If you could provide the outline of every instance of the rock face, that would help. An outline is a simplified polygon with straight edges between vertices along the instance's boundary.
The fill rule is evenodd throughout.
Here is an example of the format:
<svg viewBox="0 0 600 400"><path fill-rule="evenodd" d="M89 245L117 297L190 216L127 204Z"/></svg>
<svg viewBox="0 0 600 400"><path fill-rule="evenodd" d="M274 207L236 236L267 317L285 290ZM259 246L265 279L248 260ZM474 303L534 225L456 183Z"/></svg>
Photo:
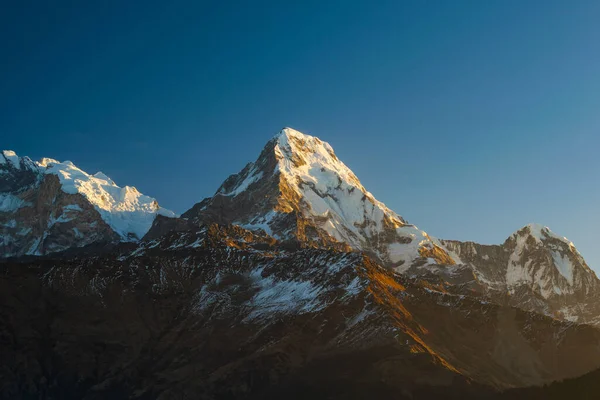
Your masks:
<svg viewBox="0 0 600 400"><path fill-rule="evenodd" d="M290 128L285 128L267 144L256 161L247 165L240 173L230 176L217 191L213 197L203 200L181 216L199 224L214 222L239 225L251 229L260 229L280 240L295 239L307 244L334 246L362 251L386 265L402 271L415 263L419 264L454 263L439 241L407 222L376 199L365 189L352 171L338 159L330 145L315 137L303 134Z"/></svg>
<svg viewBox="0 0 600 400"><path fill-rule="evenodd" d="M172 212L160 208L155 200L141 194L133 187L121 188L103 174L89 175L68 161L61 163L55 160L43 159L39 162L34 162L27 157L18 157L13 151L5 151L0 154L0 257L12 257L26 255L42 255L97 243L138 240L147 232L157 214L175 216Z"/></svg>
<svg viewBox="0 0 600 400"><path fill-rule="evenodd" d="M4 368L0 374L0 394L2 398L32 397L92 399L101 398L282 398L364 398L367 394L404 399L454 395L459 399L473 393L493 393L502 388L525 386L580 375L600 366L600 332L592 327L572 325L524 311L445 292L442 288L402 277L358 253L312 248L292 248L265 234L257 234L239 227L211 225L190 232L175 232L101 257L44 259L23 264L3 264L0 279L0 347Z"/></svg>

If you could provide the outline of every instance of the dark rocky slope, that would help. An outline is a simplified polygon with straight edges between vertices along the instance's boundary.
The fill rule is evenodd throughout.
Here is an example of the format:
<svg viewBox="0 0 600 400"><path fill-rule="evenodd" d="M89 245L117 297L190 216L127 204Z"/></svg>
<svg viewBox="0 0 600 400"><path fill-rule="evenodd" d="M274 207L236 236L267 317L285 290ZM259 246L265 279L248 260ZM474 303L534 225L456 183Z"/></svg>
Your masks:
<svg viewBox="0 0 600 400"><path fill-rule="evenodd" d="M285 393L291 398L313 397L364 398L367 392L401 398L424 398L435 393L440 396L492 393L499 389L545 383L582 374L600 366L600 332L591 327L570 325L538 315L447 293L440 287L402 278L358 253L346 253L323 249L302 248L292 242L280 243L267 235L257 235L237 227L212 226L193 233L174 233L110 255L46 259L24 264L8 263L0 269L0 352L3 356L0 378L2 398L207 398L267 398Z"/></svg>

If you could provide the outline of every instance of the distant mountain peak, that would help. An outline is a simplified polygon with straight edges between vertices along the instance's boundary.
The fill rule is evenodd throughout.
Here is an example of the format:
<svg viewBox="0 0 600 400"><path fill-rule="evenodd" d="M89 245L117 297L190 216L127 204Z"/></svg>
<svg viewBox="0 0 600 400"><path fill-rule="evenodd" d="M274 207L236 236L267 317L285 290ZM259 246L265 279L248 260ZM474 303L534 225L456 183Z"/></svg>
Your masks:
<svg viewBox="0 0 600 400"><path fill-rule="evenodd" d="M473 283L488 296L528 310L572 321L600 324L600 306L597 300L600 296L600 282L571 241L555 233L544 225L531 223L512 233L502 245L480 245L475 243L451 241L443 241L446 247L459 257L465 265L477 278Z"/></svg>
<svg viewBox="0 0 600 400"><path fill-rule="evenodd" d="M49 158L43 158L38 162L33 162L27 157L19 157L14 151L7 150L0 152L0 247L5 255L42 254L52 251L59 251L72 247L77 247L101 240L114 241L115 237L123 241L138 240L149 230L157 214L175 218L174 213L159 206L155 199L140 193L136 188L127 186L122 188L116 185L114 181L101 172L91 175L79 168L71 161L62 162Z"/></svg>

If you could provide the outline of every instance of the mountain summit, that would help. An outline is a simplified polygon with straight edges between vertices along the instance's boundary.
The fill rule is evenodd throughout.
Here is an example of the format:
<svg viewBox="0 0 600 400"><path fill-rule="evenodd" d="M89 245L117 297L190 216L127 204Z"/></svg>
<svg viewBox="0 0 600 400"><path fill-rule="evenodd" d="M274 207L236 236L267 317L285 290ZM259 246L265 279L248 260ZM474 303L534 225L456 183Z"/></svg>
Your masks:
<svg viewBox="0 0 600 400"><path fill-rule="evenodd" d="M174 217L174 213L159 206L155 199L142 194L134 187L120 187L102 172L91 175L80 169L70 161L61 162L46 157L36 163L27 157L19 157L14 151L5 150L0 155L0 253L4 256L41 255L100 242L132 241L144 237L157 214Z"/></svg>
<svg viewBox="0 0 600 400"><path fill-rule="evenodd" d="M539 224L528 224L509 236L502 245L482 245L472 242L442 241L458 260L458 269L465 269L471 271L471 281L462 283L479 291L498 302L562 319L582 323L600 324L600 282L571 241L552 232L549 228ZM415 269L408 274L420 274Z"/></svg>
<svg viewBox="0 0 600 400"><path fill-rule="evenodd" d="M414 263L436 263L455 264L453 260L438 241L405 220L376 199L365 189L356 176L336 155L328 143L290 128L285 128L268 142L255 162L249 164L240 172L229 177L211 198L205 199L181 216L199 223L237 224L248 229L260 229L280 240L296 239L306 243L346 247L367 253L390 267L402 270Z"/></svg>

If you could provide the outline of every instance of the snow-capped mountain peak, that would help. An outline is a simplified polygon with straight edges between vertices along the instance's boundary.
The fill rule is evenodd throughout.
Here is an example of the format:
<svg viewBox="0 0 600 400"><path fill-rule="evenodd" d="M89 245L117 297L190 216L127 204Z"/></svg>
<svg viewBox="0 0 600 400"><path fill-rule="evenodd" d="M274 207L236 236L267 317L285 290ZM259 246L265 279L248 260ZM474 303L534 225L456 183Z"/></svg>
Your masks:
<svg viewBox="0 0 600 400"><path fill-rule="evenodd" d="M304 242L336 243L371 254L387 265L403 270L414 262L454 264L455 262L436 239L432 238L388 208L365 189L356 176L335 154L331 146L320 139L289 128L285 128L268 142L256 161L247 165L240 173L230 176L210 199L205 199L182 216L202 223L211 222L237 224L249 229L262 229L279 239L299 239Z"/></svg>
<svg viewBox="0 0 600 400"><path fill-rule="evenodd" d="M540 243L550 238L555 239L561 241L570 246L574 246L572 242L568 239L566 237L562 237L556 234L548 227L541 224L535 223L528 224L511 235L511 237L515 237L519 236L528 235L532 237L535 241Z"/></svg>
<svg viewBox="0 0 600 400"><path fill-rule="evenodd" d="M159 206L155 199L142 194L134 187L126 186L121 188L111 179L103 173L99 172L93 175L87 173L76 166L70 161L59 162L48 158L42 160L39 164L45 174L52 174L58 176L64 192L71 194L81 193L100 213L104 221L118 234L126 241L132 238L141 239L150 228L157 213L169 217L175 217L176 214Z"/></svg>
<svg viewBox="0 0 600 400"><path fill-rule="evenodd" d="M9 164L13 166L15 168L20 169L20 159L13 150L5 150L3 151L2 152L2 156L0 159L0 164Z"/></svg>
<svg viewBox="0 0 600 400"><path fill-rule="evenodd" d="M32 161L29 157L19 157L14 151L10 150L3 150L0 154L0 174L7 174L7 170L20 171L25 172L36 168L36 163Z"/></svg>
<svg viewBox="0 0 600 400"><path fill-rule="evenodd" d="M593 273L571 241L554 233L549 228L539 224L532 223L527 225L511 235L507 241L512 249L512 253L509 262L509 270L507 276L507 283L517 284L526 277L534 278L527 274L523 276L524 271L531 269L531 265L548 265L555 268L558 273L564 278L569 286L574 285L576 270L580 269L580 273L588 274ZM563 291L555 284L553 288L557 293ZM528 263L523 263L524 259L528 259ZM546 259L538 255L544 254ZM538 274L541 269L537 268Z"/></svg>
<svg viewBox="0 0 600 400"><path fill-rule="evenodd" d="M278 169L285 178L309 183L317 190L323 192L342 183L356 188L375 201L372 195L366 191L356 176L343 162L338 159L330 145L316 137L310 136L289 128L285 128L275 137L276 143L274 150L278 163Z"/></svg>
<svg viewBox="0 0 600 400"><path fill-rule="evenodd" d="M142 238L149 229L157 215L176 217L174 213L159 206L155 199L140 193L136 188L127 186L120 188L112 179L100 172L92 175L80 169L71 161L61 162L47 157L35 163L27 157L19 157L14 151L4 150L0 157L0 247L5 255L40 254L83 246L96 241L130 241Z"/></svg>
<svg viewBox="0 0 600 400"><path fill-rule="evenodd" d="M461 259L465 267L471 270L476 279L475 284L480 285L479 290L491 297L518 307L569 320L596 324L600 323L600 306L597 300L600 296L600 282L571 241L555 233L547 227L539 224L528 224L510 235L502 245L482 245L470 242L443 241L444 245Z"/></svg>

